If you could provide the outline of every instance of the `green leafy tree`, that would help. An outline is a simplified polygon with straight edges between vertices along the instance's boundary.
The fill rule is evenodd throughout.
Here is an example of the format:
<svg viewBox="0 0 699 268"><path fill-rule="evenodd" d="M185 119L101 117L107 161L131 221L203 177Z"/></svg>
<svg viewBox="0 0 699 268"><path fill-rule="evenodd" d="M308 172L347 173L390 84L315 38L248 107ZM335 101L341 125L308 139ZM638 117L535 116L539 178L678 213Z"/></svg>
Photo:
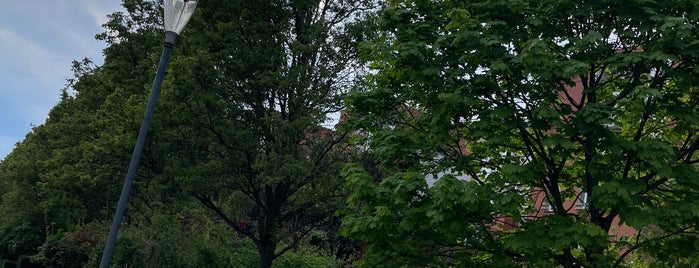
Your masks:
<svg viewBox="0 0 699 268"><path fill-rule="evenodd" d="M160 159L166 163L164 172L155 180L168 181L167 191L183 192L196 199L239 234L252 240L260 256L259 267L270 267L273 260L298 247L309 233L329 223L337 209L341 207L345 196L344 185L340 172L348 151L346 144L348 132L334 131L324 127L330 115L343 109L342 98L355 81L355 69L360 67L355 44L365 35L366 23L364 19L371 6L369 1L332 1L301 0L297 1L229 1L212 5L201 4L196 15L178 41L183 54L174 57L169 68L172 75L166 83L160 110L170 114L155 119L154 128L163 131L154 133Z"/></svg>
<svg viewBox="0 0 699 268"><path fill-rule="evenodd" d="M123 176L138 129L149 85L152 80L149 71L156 60L159 49L158 33L153 25L158 22L145 19L156 16L157 2L129 0L124 2L127 13L118 12L111 15L111 20L105 24L106 32L97 36L110 46L104 50L106 58L104 66L97 67L88 59L73 62L72 68L74 75L63 90L60 101L50 112L46 123L32 130L36 139L27 138L25 143L19 144L16 151L40 149L42 153L37 153L19 161L30 161L42 168L25 168L26 178L34 177L30 181L40 199L33 204L39 204L45 213L47 235L58 234L67 231L73 231L81 225L97 220L106 221L112 217L118 191L123 183ZM13 160L8 159L3 165L13 165Z"/></svg>
<svg viewBox="0 0 699 268"><path fill-rule="evenodd" d="M94 189L95 184L90 191L89 185L70 164L78 162L80 144L90 139L88 122L90 117L83 113L78 113L82 108L68 92L71 81L69 86L63 89L59 103L52 109L45 124L34 127L21 143L18 143L12 153L0 163L0 177L6 191L0 200L0 205L3 215L1 229L6 235L1 243L9 249L5 254L12 256L19 254L31 255L48 236L56 232L73 228L83 221L96 216L100 210L90 206L89 201L100 192ZM73 61L73 69L76 79L93 71L90 60ZM55 179L56 174L70 174L59 180Z"/></svg>
<svg viewBox="0 0 699 268"><path fill-rule="evenodd" d="M127 13L118 12L111 15L111 20L105 24L106 32L96 37L110 45L105 51L106 58L104 66L97 67L88 59L73 62L72 68L74 75L62 91L60 101L50 112L46 123L36 127L27 136L0 165L0 180L5 190L0 201L3 212L1 231L4 235L1 243L7 247L9 256L36 253L38 245L49 239L48 243L65 240L64 233L80 231L84 225L94 221L103 222L111 219L127 163L138 129L147 93L152 77L149 73L160 49L160 38L154 25L159 22L144 19L154 17L159 6L157 2L129 0L124 2ZM148 207L141 197L134 202L136 208ZM139 173L148 178L154 168L150 167ZM129 215L145 215L147 211Z"/></svg>
<svg viewBox="0 0 699 268"><path fill-rule="evenodd" d="M371 89L350 96L350 117L361 134L356 139L383 160L377 173L357 164L346 169L351 194L343 232L367 243L363 264L370 267L415 266L472 266L601 267L624 266L630 253L645 252L660 264L672 258L693 258L697 244L696 225L699 216L697 155L699 122L697 73L699 6L690 1L390 1L381 14L379 38L366 45L366 55L376 72L369 77ZM634 237L622 240L611 235L615 218L638 231ZM541 192L554 212L544 215L530 196ZM585 191L589 197L586 209L578 214L569 202L580 198L579 191ZM424 178L439 178L431 185Z"/></svg>
<svg viewBox="0 0 699 268"><path fill-rule="evenodd" d="M22 255L30 255L45 241L45 221L44 212L37 204L41 201L36 183L39 179L37 171L43 169L42 161L48 157L47 152L39 145L42 137L41 127L35 127L33 132L28 134L23 142L17 144L13 152L0 163L0 184L3 193L0 197L0 243L0 257L5 258L16 259Z"/></svg>
<svg viewBox="0 0 699 268"><path fill-rule="evenodd" d="M341 110L343 96L356 81L356 69L360 68L356 44L365 37L368 24L364 17L373 10L369 1L305 1L227 1L208 4L200 3L194 18L177 42L129 203L114 263L157 267L157 261L183 261L179 265L203 266L207 259L223 266L249 265L254 263L267 268L277 257L281 265L328 266L338 262L328 248L341 248L334 241L339 219L333 214L342 204L346 193L340 171L349 151L346 144L347 133L326 128L328 115ZM97 39L106 42L104 66L96 66L87 59L73 63L74 78L70 79L59 103L51 111L46 123L37 127L0 165L1 194L0 245L3 256L32 255L44 263L58 266L93 265L102 244L93 238L111 219L149 92L162 43L162 1L124 0L125 11L112 14ZM202 229L190 230L187 223L202 218ZM228 253L211 249L207 243L227 247ZM222 222L231 228L206 229ZM238 263L236 257L241 256L245 261ZM152 253L153 259L142 258Z"/></svg>

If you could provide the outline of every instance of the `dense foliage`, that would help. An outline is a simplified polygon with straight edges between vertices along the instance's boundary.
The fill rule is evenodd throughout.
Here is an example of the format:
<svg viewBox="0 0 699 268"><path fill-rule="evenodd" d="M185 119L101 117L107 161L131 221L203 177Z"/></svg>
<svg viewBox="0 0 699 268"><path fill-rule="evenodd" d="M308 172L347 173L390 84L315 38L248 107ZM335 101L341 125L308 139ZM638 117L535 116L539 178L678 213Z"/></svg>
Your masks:
<svg viewBox="0 0 699 268"><path fill-rule="evenodd" d="M192 20L177 41L132 193L112 265L144 267L188 267L211 266L226 267L269 266L295 267L317 267L338 266L352 261L356 243L338 237L339 219L335 214L346 196L341 168L348 156L347 133L329 129L330 115L341 110L343 97L354 85L359 65L355 43L364 38L368 15L372 10L370 1L337 1L300 0L296 1L225 1L200 3ZM46 123L35 128L0 165L0 212L0 257L12 259L30 255L36 261L57 267L93 266L99 257L141 120L163 42L161 1L124 0L125 11L112 14L97 39L106 42L104 65L96 66L88 59L74 62L75 77L69 80L60 101L51 111Z"/></svg>
<svg viewBox="0 0 699 268"><path fill-rule="evenodd" d="M699 157L699 81L699 6L692 1L530 0L489 0L467 1L232 0L200 2L195 15L176 43L111 265L121 267L353 267L357 255L365 267L665 267L697 265L699 208ZM51 267L94 267L100 256L148 96L163 41L161 1L123 0L124 12L113 13L96 39L106 42L104 65L96 66L88 59L74 62L71 78L45 123L34 128L0 164L0 259L29 258ZM348 101L347 122L335 129L328 127L344 106ZM635 233L621 235L616 231L629 226ZM374 69L365 74L365 61Z"/></svg>
<svg viewBox="0 0 699 268"><path fill-rule="evenodd" d="M339 172L347 157L347 131L334 131L324 127L329 115L343 110L342 97L353 87L356 70L359 66L355 44L365 34L364 12L370 8L368 1L333 1L300 0L296 1L234 1L225 5L202 5L199 10L202 14L189 30L197 33L184 42L187 56L174 59L169 70L177 74L166 86L173 89L163 95L167 102L163 109L180 116L164 118L157 148L166 164L160 179L168 181L171 189L188 193L239 233L253 241L261 256L260 267L269 267L273 259L296 247L309 232L330 223L345 197L344 182Z"/></svg>
<svg viewBox="0 0 699 268"><path fill-rule="evenodd" d="M343 229L349 236L368 242L363 262L367 267L427 266L480 267L611 267L629 265L634 261L646 261L660 265L690 265L698 249L696 225L699 221L699 172L697 168L699 141L699 83L696 79L699 64L699 6L694 1L525 0L474 1L391 1L381 14L379 38L365 45L367 56L376 72L369 77L370 89L350 96L350 116L361 133L356 139L380 159L381 168L353 165L346 170L352 192ZM631 237L615 237L616 220L636 230ZM580 198L581 190L588 194L586 208L578 212L569 202ZM541 213L541 203L533 200L541 192L553 212ZM429 185L426 177L439 178Z"/></svg>

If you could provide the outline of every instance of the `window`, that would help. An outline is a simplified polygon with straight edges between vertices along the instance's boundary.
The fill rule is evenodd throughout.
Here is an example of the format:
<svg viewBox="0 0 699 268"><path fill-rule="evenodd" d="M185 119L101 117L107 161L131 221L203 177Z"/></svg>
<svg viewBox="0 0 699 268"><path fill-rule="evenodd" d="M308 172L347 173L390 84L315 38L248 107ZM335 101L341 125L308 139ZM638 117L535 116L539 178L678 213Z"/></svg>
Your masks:
<svg viewBox="0 0 699 268"><path fill-rule="evenodd" d="M578 210L583 210L587 208L588 204L588 196L586 192L580 192L577 199L578 199L576 203L575 208Z"/></svg>
<svg viewBox="0 0 699 268"><path fill-rule="evenodd" d="M543 201L541 206L541 210L545 212L552 212L554 211L553 208L548 202L544 201Z"/></svg>

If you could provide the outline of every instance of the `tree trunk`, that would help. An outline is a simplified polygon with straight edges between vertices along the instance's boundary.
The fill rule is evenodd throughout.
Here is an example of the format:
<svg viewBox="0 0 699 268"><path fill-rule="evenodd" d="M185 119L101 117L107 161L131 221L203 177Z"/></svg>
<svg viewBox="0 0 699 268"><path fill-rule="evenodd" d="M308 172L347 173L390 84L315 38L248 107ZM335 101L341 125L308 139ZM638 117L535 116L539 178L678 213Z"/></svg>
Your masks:
<svg viewBox="0 0 699 268"><path fill-rule="evenodd" d="M259 266L261 268L271 268L274 257L276 245L271 241L267 240L268 241L260 241L257 247L258 247L259 257L260 255Z"/></svg>

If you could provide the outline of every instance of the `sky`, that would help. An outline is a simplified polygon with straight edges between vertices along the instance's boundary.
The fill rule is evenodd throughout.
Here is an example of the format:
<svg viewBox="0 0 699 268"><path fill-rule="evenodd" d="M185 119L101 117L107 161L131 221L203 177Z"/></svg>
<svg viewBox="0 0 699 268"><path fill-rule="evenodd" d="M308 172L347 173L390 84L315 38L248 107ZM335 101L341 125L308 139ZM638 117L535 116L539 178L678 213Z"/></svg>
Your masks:
<svg viewBox="0 0 699 268"><path fill-rule="evenodd" d="M60 92L65 85L67 79L72 77L71 62L87 57L100 66L103 61L102 49L107 45L93 37L103 31L101 25L107 21L107 15L117 11L122 11L121 0L22 0L20 1L5 1L0 9L0 160L10 153L17 142L21 141L34 125L39 125L45 122L49 111L59 100Z"/></svg>

